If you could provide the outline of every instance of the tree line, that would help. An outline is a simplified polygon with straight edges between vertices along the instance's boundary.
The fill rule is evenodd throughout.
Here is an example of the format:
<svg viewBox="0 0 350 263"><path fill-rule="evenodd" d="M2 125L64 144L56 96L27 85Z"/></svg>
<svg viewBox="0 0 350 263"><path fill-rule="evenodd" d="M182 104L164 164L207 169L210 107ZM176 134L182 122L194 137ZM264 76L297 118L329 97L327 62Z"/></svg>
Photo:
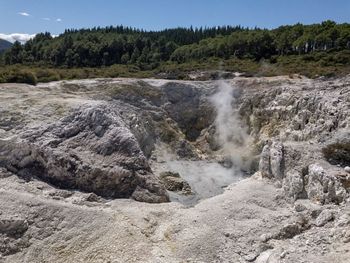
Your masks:
<svg viewBox="0 0 350 263"><path fill-rule="evenodd" d="M129 64L136 65L143 69L152 69L158 67L160 63L168 61L182 63L194 60L204 60L210 57L215 57L226 59L234 57L239 58L246 58L258 61L263 58L268 59L279 56L311 54L320 51L341 51L350 49L350 23L338 24L332 21L325 21L321 23L309 25L298 24L279 27L275 29L246 28L239 26L228 26L205 28L183 28L167 29L160 31L148 31L122 26L74 30L76 29L67 30L56 38L49 33L40 33L23 45L17 42L3 54L2 60L5 65L18 64L25 64L48 65L56 67L95 67L108 66L116 64Z"/></svg>

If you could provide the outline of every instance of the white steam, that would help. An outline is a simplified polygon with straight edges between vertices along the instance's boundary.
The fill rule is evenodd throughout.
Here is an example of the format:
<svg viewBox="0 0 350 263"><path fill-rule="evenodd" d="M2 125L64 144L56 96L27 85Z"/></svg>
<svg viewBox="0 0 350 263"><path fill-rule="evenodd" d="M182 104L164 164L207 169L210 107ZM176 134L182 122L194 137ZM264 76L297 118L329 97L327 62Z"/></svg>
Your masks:
<svg viewBox="0 0 350 263"><path fill-rule="evenodd" d="M238 114L237 109L234 108L235 101L234 96L235 88L228 83L222 80L217 81L218 87L218 92L213 95L210 99L216 110L217 115L215 121L215 138L221 153L225 159L229 159L237 170L247 168L249 156L249 147L251 140L247 132L245 127L241 121Z"/></svg>
<svg viewBox="0 0 350 263"><path fill-rule="evenodd" d="M167 162L167 170L174 171L178 172L184 180L188 182L194 194L195 195L184 196L180 194L172 193L170 195L171 199L175 201L179 201L185 204L193 204L197 202L202 199L210 198L211 197L222 193L224 188L233 183L242 179L242 175L240 173L236 173L231 169L226 168L216 162L200 161L172 160Z"/></svg>
<svg viewBox="0 0 350 263"><path fill-rule="evenodd" d="M229 185L242 179L242 174L234 169L224 167L214 160L213 161L201 160L179 160L176 155L166 145L161 143L162 144L157 145L157 162L152 164L152 169L155 174L160 174L161 172L168 171L177 172L191 187L193 195L184 195L174 192L169 192L171 200L180 202L187 205L192 205L196 203L200 200L208 198L219 194L223 192L223 189Z"/></svg>
<svg viewBox="0 0 350 263"><path fill-rule="evenodd" d="M182 178L190 184L194 195L186 196L176 193L170 193L170 196L173 201L179 201L185 204L193 204L202 199L214 196L223 192L223 188L243 178L243 171L249 170L250 143L250 139L236 109L234 94L237 90L227 82L221 80L216 83L218 91L210 97L210 101L215 108L217 114L214 124L215 128L215 132L214 136L218 150L214 152L215 157L211 161L205 160L179 160L177 156L164 144L157 145L157 162L153 164L152 169L158 174L163 171L167 171L178 172ZM224 165L218 163L218 160L223 161Z"/></svg>

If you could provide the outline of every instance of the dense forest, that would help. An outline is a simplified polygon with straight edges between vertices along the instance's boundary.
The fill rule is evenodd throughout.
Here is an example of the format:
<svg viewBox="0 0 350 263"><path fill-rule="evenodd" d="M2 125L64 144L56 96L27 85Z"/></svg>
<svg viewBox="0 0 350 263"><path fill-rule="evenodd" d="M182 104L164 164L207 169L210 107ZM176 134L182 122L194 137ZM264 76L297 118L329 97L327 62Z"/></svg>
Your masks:
<svg viewBox="0 0 350 263"><path fill-rule="evenodd" d="M256 28L246 28L239 26L229 26L206 28L183 28L167 29L160 31L146 31L122 26L74 30L67 30L56 38L49 33L41 33L31 40L22 45L18 42L14 43L12 47L2 54L1 61L2 65L12 65L17 64L33 66L59 68L99 68L114 65L133 65L139 70L154 70L165 64L179 65L196 61L204 62L211 59L228 60L248 60L258 63L263 60L269 63L276 63L280 57L303 57L303 61L322 61L322 66L329 64L350 66L350 23L338 24L332 21L325 21L319 24L306 25L298 24L287 26L282 26L272 30Z"/></svg>
<svg viewBox="0 0 350 263"><path fill-rule="evenodd" d="M340 50L350 49L350 24L337 24L331 21L326 21L320 24L306 25L298 24L291 26L282 26L274 30L258 29L251 29L239 27L190 28L167 29L159 32L138 30L123 26L74 30L67 30L55 39L48 33L39 34L33 39L22 45L18 41L4 55L5 64L27 63L29 64L39 62L55 66L78 67L92 67L109 66L115 64L135 64L145 67L157 67L160 62L169 60L181 63L189 60L216 57L227 59L231 57L246 58L251 58L255 60L270 58L275 55L303 54L317 51Z"/></svg>
<svg viewBox="0 0 350 263"><path fill-rule="evenodd" d="M29 64L39 62L56 66L79 67L94 67L107 66L115 64L139 64L143 63L150 64L154 68L159 62L169 60L173 52L179 47L200 42L202 39L213 38L218 35L226 36L234 32L244 30L239 27L220 27L201 29L186 28L168 29L157 32L149 31L151 32L121 26L113 27L73 30L67 30L59 36L54 38L48 33L43 33L39 34L33 39L22 45L18 42L14 43L13 48L4 54L4 60L5 64L10 64L25 63Z"/></svg>

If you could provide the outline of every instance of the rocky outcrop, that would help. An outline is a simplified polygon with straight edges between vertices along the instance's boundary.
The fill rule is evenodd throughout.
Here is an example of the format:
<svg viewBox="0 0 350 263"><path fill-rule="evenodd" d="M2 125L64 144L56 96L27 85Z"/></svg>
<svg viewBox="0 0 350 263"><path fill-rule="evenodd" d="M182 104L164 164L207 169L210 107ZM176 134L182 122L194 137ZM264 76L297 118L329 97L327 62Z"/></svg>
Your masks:
<svg viewBox="0 0 350 263"><path fill-rule="evenodd" d="M334 219L334 215L332 211L328 210L323 210L318 216L315 221L315 225L319 227L323 226L330 221Z"/></svg>
<svg viewBox="0 0 350 263"><path fill-rule="evenodd" d="M291 167L289 166L285 167L284 161L287 155L289 159L290 155L283 152L289 150L289 148L284 148L282 142L273 142L264 146L261 155L259 165L259 170L262 176L279 182L285 191L292 200L295 200L299 198L308 198L313 201L323 204L332 202L338 204L342 202L346 199L347 193L346 188L342 182L343 178L335 176L332 172L332 168L327 172L320 164L314 163L311 164L305 168L301 169L298 166L298 159L293 160L295 165ZM301 163L305 164L309 160L301 160Z"/></svg>
<svg viewBox="0 0 350 263"><path fill-rule="evenodd" d="M268 86L264 79L251 81L243 80L238 84L245 90L239 99L240 103L239 109L243 119L245 120L252 134L262 139L273 137L277 137L282 140L295 141L306 141L313 140L317 138L326 137L340 129L348 128L350 118L348 112L349 101L348 99L349 79L347 78L331 81L302 79L297 81L291 79L287 81L279 78L269 80Z"/></svg>
<svg viewBox="0 0 350 263"><path fill-rule="evenodd" d="M22 249L28 247L30 244L27 238L23 238L23 234L24 235L28 229L29 225L27 220L25 219L13 217L7 217L0 214L0 257L3 255L9 255L14 254L18 252Z"/></svg>
<svg viewBox="0 0 350 263"><path fill-rule="evenodd" d="M188 140L195 141L199 137L202 130L213 123L215 116L212 106L204 95L206 90L201 90L201 86L197 87L180 83L169 82L162 86L167 103L163 106L167 113L178 125L182 129Z"/></svg>
<svg viewBox="0 0 350 263"><path fill-rule="evenodd" d="M347 129L343 129L338 131L337 131L334 137L328 141L327 141L325 146L322 149L324 156L330 163L334 165L338 165L342 167L350 166L350 131Z"/></svg>
<svg viewBox="0 0 350 263"><path fill-rule="evenodd" d="M284 177L284 161L283 144L280 142L275 141L270 144L272 145L266 144L264 147L262 151L260 160L259 165L259 169L263 177L272 178L276 179L281 181Z"/></svg>
<svg viewBox="0 0 350 263"><path fill-rule="evenodd" d="M190 185L182 178L181 178L180 174L175 172L167 171L168 172L164 172L160 173L160 179L164 184L167 190L176 192L180 192L185 195L189 195L193 193L192 192Z"/></svg>
<svg viewBox="0 0 350 263"><path fill-rule="evenodd" d="M174 124L178 127L183 134L185 139L191 141L195 141L200 135L202 130L210 126L214 120L215 116L213 108L207 97L212 91L201 83L194 84L183 82L170 81L158 86L153 86L143 81L139 81L130 85L113 85L109 90L113 98L130 104L138 108L148 111L156 122L165 121L167 118L172 120Z"/></svg>
<svg viewBox="0 0 350 263"><path fill-rule="evenodd" d="M292 200L296 200L299 198L306 198L304 186L304 179L303 175L300 172L293 170L287 172L282 184L284 190Z"/></svg>
<svg viewBox="0 0 350 263"><path fill-rule="evenodd" d="M138 201L155 202L164 202L169 200L164 188L153 174L143 153L135 137L126 126L120 117L118 111L109 105L92 105L75 110L72 114L55 123L42 127L35 127L25 132L13 139L0 141L0 165L24 178L37 177L61 188L82 190L95 193L105 197L132 197Z"/></svg>
<svg viewBox="0 0 350 263"><path fill-rule="evenodd" d="M322 204L331 202L340 203L344 201L347 195L346 190L342 185L338 178L329 174L318 164L311 164L308 168L308 173L305 177L305 188L307 195L309 199Z"/></svg>
<svg viewBox="0 0 350 263"><path fill-rule="evenodd" d="M255 138L256 146L261 152L259 170L262 176L270 179L277 180L291 199L309 198L315 202L326 203L339 203L345 200L349 189L345 170L339 168L348 166L350 153L349 143L350 103L348 96L350 83L348 78L327 81L302 79L298 80L290 79L287 83L279 78L269 80L268 86L263 79L251 81L239 80L242 93L238 99L241 117L249 128L250 135Z"/></svg>

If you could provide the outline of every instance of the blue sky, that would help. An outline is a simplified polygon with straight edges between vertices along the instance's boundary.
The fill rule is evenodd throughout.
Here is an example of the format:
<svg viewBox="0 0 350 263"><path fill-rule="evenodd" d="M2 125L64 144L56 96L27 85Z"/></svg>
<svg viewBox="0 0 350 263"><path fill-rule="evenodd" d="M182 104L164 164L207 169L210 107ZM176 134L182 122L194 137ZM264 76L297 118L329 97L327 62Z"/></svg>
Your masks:
<svg viewBox="0 0 350 263"><path fill-rule="evenodd" d="M339 22L350 22L350 0L218 0L96 0L0 0L0 34L24 33L31 34L46 31L56 34L63 32L65 28L77 28L98 26L117 25L121 24L141 28L155 30L165 28L181 26L188 26L241 25L250 27L254 26L272 28L285 24L293 24L299 22L308 24L320 22L329 19Z"/></svg>

